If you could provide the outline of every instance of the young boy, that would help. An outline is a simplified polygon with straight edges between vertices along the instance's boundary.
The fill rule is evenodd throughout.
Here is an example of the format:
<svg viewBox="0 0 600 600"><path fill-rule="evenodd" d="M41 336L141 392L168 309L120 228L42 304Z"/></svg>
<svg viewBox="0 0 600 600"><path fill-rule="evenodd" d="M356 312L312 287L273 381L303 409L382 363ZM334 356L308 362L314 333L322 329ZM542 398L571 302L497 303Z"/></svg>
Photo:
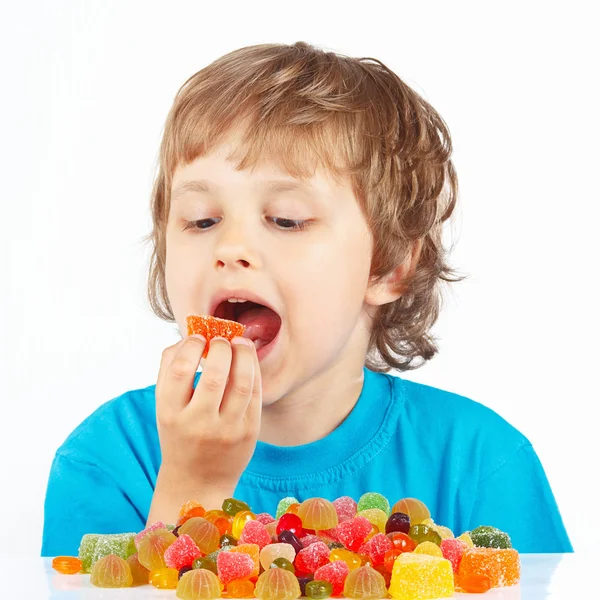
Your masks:
<svg viewBox="0 0 600 600"><path fill-rule="evenodd" d="M240 321L247 326L243 337L213 340L204 360L205 339L188 335L163 353L156 385L129 392L103 405L74 430L55 455L47 490L42 555L76 554L83 533L135 532L156 521L175 523L181 504L193 498L210 510L232 495L248 503L254 511L274 513L282 497L359 497L368 490L382 493L393 503L404 497L417 497L428 506L436 523L450 527L456 535L481 525L492 525L508 533L519 552L571 552L572 548L544 470L529 440L489 408L464 397L388 374L389 369L412 370L433 357L438 350L429 333L440 309L440 281L459 281L445 259L441 228L454 209L458 191L448 130L439 113L379 61L339 56L300 42L293 45L262 44L227 54L190 78L178 93L166 123L160 154L160 166L152 196L153 246L149 285L151 306L159 317L176 322L183 337L188 314L208 314Z"/></svg>

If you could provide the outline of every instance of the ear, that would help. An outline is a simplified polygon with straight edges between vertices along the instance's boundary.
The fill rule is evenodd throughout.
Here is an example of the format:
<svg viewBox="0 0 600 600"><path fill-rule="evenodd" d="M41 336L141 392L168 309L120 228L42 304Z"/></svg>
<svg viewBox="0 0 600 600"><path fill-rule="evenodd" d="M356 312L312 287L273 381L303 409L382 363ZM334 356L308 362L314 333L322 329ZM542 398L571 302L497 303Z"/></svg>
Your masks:
<svg viewBox="0 0 600 600"><path fill-rule="evenodd" d="M404 262L396 267L393 271L376 284L370 284L365 297L365 303L374 306L378 306L392 302L398 299L404 291L405 287L401 283L412 275L416 269L422 248L423 239L419 239L413 242L412 249Z"/></svg>

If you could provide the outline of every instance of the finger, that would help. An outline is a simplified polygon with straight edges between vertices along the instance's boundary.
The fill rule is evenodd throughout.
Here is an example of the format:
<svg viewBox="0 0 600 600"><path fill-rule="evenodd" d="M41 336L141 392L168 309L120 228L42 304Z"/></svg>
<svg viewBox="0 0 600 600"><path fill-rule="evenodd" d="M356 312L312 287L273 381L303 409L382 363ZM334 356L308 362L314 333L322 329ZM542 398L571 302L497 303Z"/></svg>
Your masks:
<svg viewBox="0 0 600 600"><path fill-rule="evenodd" d="M230 420L237 419L241 421L249 403L254 383L254 370L255 366L253 357L254 351L254 344L245 338L241 337L237 337L232 340L232 364L228 383L225 389L223 398L220 408L220 415L226 419Z"/></svg>
<svg viewBox="0 0 600 600"><path fill-rule="evenodd" d="M191 399L196 372L205 347L205 342L203 338L194 336L187 336L182 342L165 371L160 388L157 392L157 410L169 409L176 411L182 410Z"/></svg>
<svg viewBox="0 0 600 600"><path fill-rule="evenodd" d="M259 361L257 355L256 348L254 347L253 351L254 366L254 381L251 395L245 415L245 420L251 431L258 433L260 430L260 425L262 413L262 376Z"/></svg>
<svg viewBox="0 0 600 600"><path fill-rule="evenodd" d="M209 351L205 361L202 373L189 404L189 408L199 415L210 416L218 415L230 372L232 357L232 351L230 343L226 338L216 337L210 340Z"/></svg>
<svg viewBox="0 0 600 600"><path fill-rule="evenodd" d="M183 338L173 345L168 347L163 350L157 380L156 389L159 390L165 375L172 361L178 350L184 342L185 338Z"/></svg>

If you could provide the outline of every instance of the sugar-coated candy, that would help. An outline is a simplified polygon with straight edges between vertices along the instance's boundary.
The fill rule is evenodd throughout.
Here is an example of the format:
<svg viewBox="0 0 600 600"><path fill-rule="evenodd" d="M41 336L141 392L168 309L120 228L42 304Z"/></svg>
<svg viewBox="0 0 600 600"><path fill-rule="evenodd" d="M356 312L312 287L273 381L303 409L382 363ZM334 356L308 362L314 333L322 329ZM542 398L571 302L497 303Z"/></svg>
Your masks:
<svg viewBox="0 0 600 600"><path fill-rule="evenodd" d="M383 575L373 568L368 566L363 566L350 572L345 581L343 592L344 597L365 600L387 598L388 594L386 587L386 583Z"/></svg>
<svg viewBox="0 0 600 600"><path fill-rule="evenodd" d="M337 596L341 595L343 591L345 581L350 571L348 566L344 560L337 560L336 561L328 563L317 569L314 574L315 580L326 581L332 585L332 595Z"/></svg>
<svg viewBox="0 0 600 600"><path fill-rule="evenodd" d="M353 551L357 552L364 542L367 536L371 532L372 524L364 517L354 517L341 523L337 527L337 533L339 541L343 543L346 548Z"/></svg>
<svg viewBox="0 0 600 600"><path fill-rule="evenodd" d="M460 579L468 574L485 575L489 577L491 582L491 587L510 586L518 583L520 576L520 559L517 551L513 549L502 549L478 547L466 548L464 553L460 562L458 574Z"/></svg>
<svg viewBox="0 0 600 600"><path fill-rule="evenodd" d="M320 567L328 563L330 550L328 546L323 542L316 542L298 552L294 563L296 568L299 573L313 573Z"/></svg>
<svg viewBox="0 0 600 600"><path fill-rule="evenodd" d="M474 544L468 532L465 532L456 538L466 543L468 547L474 547Z"/></svg>
<svg viewBox="0 0 600 600"><path fill-rule="evenodd" d="M150 571L149 578L149 583L157 589L176 589L179 581L179 573L177 569L165 567L161 567Z"/></svg>
<svg viewBox="0 0 600 600"><path fill-rule="evenodd" d="M246 554L252 558L254 565L253 571L250 573L249 577L256 577L259 575L260 567L259 554L260 550L258 544L248 543L244 543L230 549L231 552L235 552L242 553Z"/></svg>
<svg viewBox="0 0 600 600"><path fill-rule="evenodd" d="M132 584L132 576L129 564L122 558L114 554L109 554L97 560L93 566L91 571L90 582L94 586L106 588L115 588L130 587Z"/></svg>
<svg viewBox="0 0 600 600"><path fill-rule="evenodd" d="M389 539L391 540L394 547L404 552L409 552L413 551L416 546L415 541L406 534L399 532L395 532L388 535Z"/></svg>
<svg viewBox="0 0 600 600"><path fill-rule="evenodd" d="M440 547L436 544L430 541L426 541L418 544L413 552L417 554L423 554L440 557L444 557Z"/></svg>
<svg viewBox="0 0 600 600"><path fill-rule="evenodd" d="M301 538L300 540L304 548L305 548L312 544L316 542L322 541L326 541L323 538L314 534L310 534ZM326 543L328 543L327 540Z"/></svg>
<svg viewBox="0 0 600 600"><path fill-rule="evenodd" d="M466 543L459 539L442 539L440 547L443 557L450 561L454 572L458 573L458 568L464 552L467 547Z"/></svg>
<svg viewBox="0 0 600 600"><path fill-rule="evenodd" d="M178 539L176 536L164 529L158 529L148 533L140 542L140 546L138 550L138 559L141 564L150 571L155 571L155 570L167 567L164 558L164 554L168 547Z"/></svg>
<svg viewBox="0 0 600 600"><path fill-rule="evenodd" d="M282 543L287 543L291 545L295 549L296 553L300 552L303 548L303 545L296 535L289 531L285 530L278 534L278 541Z"/></svg>
<svg viewBox="0 0 600 600"><path fill-rule="evenodd" d="M269 513L258 513L256 516L256 520L259 521L265 525L266 525L275 521L276 519L272 517Z"/></svg>
<svg viewBox="0 0 600 600"><path fill-rule="evenodd" d="M274 559L274 560L269 566L269 568L282 568L287 570L295 574L295 568L292 562L287 559L283 557L279 557Z"/></svg>
<svg viewBox="0 0 600 600"><path fill-rule="evenodd" d="M279 519L287 510L290 505L300 503L295 497L285 497L279 501L276 511L276 519Z"/></svg>
<svg viewBox="0 0 600 600"><path fill-rule="evenodd" d="M185 534L181 534L165 551L164 556L166 566L170 568L180 569L186 566L191 566L194 560L200 557L202 553L189 535Z"/></svg>
<svg viewBox="0 0 600 600"><path fill-rule="evenodd" d="M255 568L255 564L253 558L248 554L240 552L234 552L226 551L219 554L217 558L217 562L218 576L221 582L225 585L230 581L240 578L246 578L251 576Z"/></svg>
<svg viewBox="0 0 600 600"><path fill-rule="evenodd" d="M150 571L140 563L138 557L137 553L126 559L127 563L129 564L132 576L132 586L147 585L149 582L149 577Z"/></svg>
<svg viewBox="0 0 600 600"><path fill-rule="evenodd" d="M393 546L392 542L386 535L379 533L365 543L359 550L361 554L367 554L371 559L373 567L384 563L385 554L394 547Z"/></svg>
<svg viewBox="0 0 600 600"><path fill-rule="evenodd" d="M256 584L254 595L261 600L294 600L300 597L300 587L297 579L295 575L286 569L275 568L266 570L260 575Z"/></svg>
<svg viewBox="0 0 600 600"><path fill-rule="evenodd" d="M483 593L487 591L491 588L491 581L489 577L485 575L468 574L459 579L458 584L459 589L468 593Z"/></svg>
<svg viewBox="0 0 600 600"><path fill-rule="evenodd" d="M333 501L334 506L338 515L338 522L342 522L350 519L356 516L358 511L357 506L357 502L349 496L343 496Z"/></svg>
<svg viewBox="0 0 600 600"><path fill-rule="evenodd" d="M122 534L104 534L99 536L92 553L92 558L91 562L92 566L101 558L113 554L125 560L131 555L136 553L136 549L134 539L136 533L124 533Z"/></svg>
<svg viewBox="0 0 600 600"><path fill-rule="evenodd" d="M178 582L176 590L176 597L182 600L208 600L221 597L221 584L215 574L211 571L204 569L194 569L184 574Z"/></svg>
<svg viewBox="0 0 600 600"><path fill-rule="evenodd" d="M260 551L259 557L260 563L265 570L268 569L273 561L278 558L286 558L291 563L295 562L296 552L291 544L281 543L274 543L263 547Z"/></svg>
<svg viewBox="0 0 600 600"><path fill-rule="evenodd" d="M501 548L503 549L512 548L511 540L508 534L494 527L488 526L480 526L470 532L470 536L473 542L476 547L495 548Z"/></svg>
<svg viewBox="0 0 600 600"><path fill-rule="evenodd" d="M250 511L239 511L235 516L233 520L232 529L232 535L238 539L241 537L244 528L248 522L255 519L255 515Z"/></svg>
<svg viewBox="0 0 600 600"><path fill-rule="evenodd" d="M212 571L216 576L218 573L217 566L215 561L207 557L201 557L193 560L192 567L195 569L203 569Z"/></svg>
<svg viewBox="0 0 600 600"><path fill-rule="evenodd" d="M214 524L202 517L193 517L180 526L179 531L179 535L185 534L192 538L196 545L203 554L207 555L219 548L220 533L218 529Z"/></svg>
<svg viewBox="0 0 600 600"><path fill-rule="evenodd" d="M239 540L240 543L249 544L256 544L261 549L271 543L271 537L267 531L265 525L261 522L257 520L250 520L246 522Z"/></svg>
<svg viewBox="0 0 600 600"><path fill-rule="evenodd" d="M405 513L409 516L411 525L421 524L426 519L430 518L431 516L430 512L426 505L421 501L415 498L405 498L398 501L392 508L392 513L399 512Z"/></svg>
<svg viewBox="0 0 600 600"><path fill-rule="evenodd" d="M305 529L320 530L327 530L338 526L338 518L336 510L332 502L324 498L316 497L305 500L300 506L298 510L298 517L300 517L302 525Z"/></svg>
<svg viewBox="0 0 600 600"><path fill-rule="evenodd" d="M362 516L368 519L371 524L377 527L376 533L385 533L385 529L388 518L387 514L382 510L378 508L371 508L369 509L362 510L357 513L357 516Z"/></svg>
<svg viewBox="0 0 600 600"><path fill-rule="evenodd" d="M251 510L248 504L240 500L233 498L228 498L223 501L222 506L222 510L226 513L231 517L235 517L236 514L243 511L251 511Z"/></svg>
<svg viewBox="0 0 600 600"><path fill-rule="evenodd" d="M348 566L350 570L354 570L362 566L362 562L360 556L356 553L355 553L344 548L336 548L331 550L329 557L329 560L332 562L338 560L343 560Z"/></svg>
<svg viewBox="0 0 600 600"><path fill-rule="evenodd" d="M390 507L388 499L381 494L374 492L369 492L362 495L358 501L357 512L361 512L368 509L381 509L385 514L387 519L390 515Z"/></svg>
<svg viewBox="0 0 600 600"><path fill-rule="evenodd" d="M298 515L291 513L286 513L279 518L278 523L276 528L276 532L278 535L283 531L290 531L299 538L303 537L304 535L303 521L301 519Z"/></svg>
<svg viewBox="0 0 600 600"><path fill-rule="evenodd" d="M193 500L192 500L185 502L180 509L179 513L179 517L180 517L184 516L187 512L193 508L200 507L202 507L202 504L197 501Z"/></svg>
<svg viewBox="0 0 600 600"><path fill-rule="evenodd" d="M399 555L394 564L392 572L389 593L393 599L400 600L428 599L454 596L454 576L450 562L443 558L410 552Z"/></svg>
<svg viewBox="0 0 600 600"><path fill-rule="evenodd" d="M235 337L242 337L245 330L245 326L239 322L219 318L209 315L189 315L186 320L187 322L187 330L188 336L194 334L201 334L207 341L202 357L206 359L209 349L211 340L216 337L223 337L230 341Z"/></svg>
<svg viewBox="0 0 600 600"><path fill-rule="evenodd" d="M158 521L147 527L138 534L134 536L134 542L136 549L139 548L139 544L141 540L148 533L155 530L160 529L166 529L166 525L161 521Z"/></svg>
<svg viewBox="0 0 600 600"><path fill-rule="evenodd" d="M231 598L248 598L253 597L254 593L255 585L253 582L248 579L238 579L232 581L227 584L226 588L227 596Z"/></svg>
<svg viewBox="0 0 600 600"><path fill-rule="evenodd" d="M450 528L436 524L437 523L433 523L429 526L440 535L441 539L454 539L454 534Z"/></svg>
<svg viewBox="0 0 600 600"><path fill-rule="evenodd" d="M396 512L391 514L386 523L385 528L385 533L388 534L394 532L400 532L408 534L410 527L410 520L409 516L404 513Z"/></svg>
<svg viewBox="0 0 600 600"><path fill-rule="evenodd" d="M78 557L70 556L56 556L52 561L52 568L58 572L64 574L76 574L81 572L83 565L82 561Z"/></svg>
<svg viewBox="0 0 600 600"><path fill-rule="evenodd" d="M78 557L82 562L82 572L87 573L91 572L93 551L101 534L83 534L78 551Z"/></svg>
<svg viewBox="0 0 600 600"><path fill-rule="evenodd" d="M430 527L421 523L416 525L412 525L409 531L409 537L418 544L426 541L430 541L438 545L441 543L441 538L439 534Z"/></svg>
<svg viewBox="0 0 600 600"><path fill-rule="evenodd" d="M316 600L323 600L333 595L333 587L331 583L327 581L315 579L306 584L305 589L305 595L309 598Z"/></svg>

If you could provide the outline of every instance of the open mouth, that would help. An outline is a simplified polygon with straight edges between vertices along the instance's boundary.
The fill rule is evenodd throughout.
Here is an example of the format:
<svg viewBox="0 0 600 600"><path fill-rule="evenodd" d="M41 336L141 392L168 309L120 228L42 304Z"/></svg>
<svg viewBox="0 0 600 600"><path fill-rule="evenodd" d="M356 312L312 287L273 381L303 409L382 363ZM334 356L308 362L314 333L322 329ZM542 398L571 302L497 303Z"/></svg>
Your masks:
<svg viewBox="0 0 600 600"><path fill-rule="evenodd" d="M257 350L273 341L279 332L282 322L280 316L272 310L266 306L249 301L243 302L235 302L223 301L217 306L214 317L235 321L245 325L246 329L243 336L254 342Z"/></svg>

